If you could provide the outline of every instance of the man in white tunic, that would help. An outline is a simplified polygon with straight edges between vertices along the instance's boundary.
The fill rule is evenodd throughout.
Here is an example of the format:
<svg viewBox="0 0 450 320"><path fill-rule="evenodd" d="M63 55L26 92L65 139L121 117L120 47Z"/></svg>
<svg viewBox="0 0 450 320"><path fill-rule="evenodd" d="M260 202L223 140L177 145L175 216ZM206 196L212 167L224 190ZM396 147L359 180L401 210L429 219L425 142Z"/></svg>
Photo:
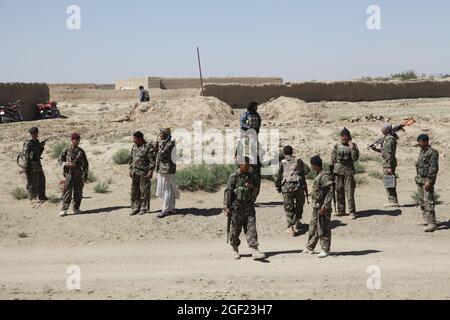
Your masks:
<svg viewBox="0 0 450 320"><path fill-rule="evenodd" d="M177 188L175 179L176 173L176 145L174 140L172 140L170 128L160 129L160 140L157 147L158 151L156 159L156 169L158 174L157 187L157 191L156 193L159 198L163 199L163 204L162 211L156 215L158 218L162 218L168 215L175 213L175 209L176 199L179 199L180 194Z"/></svg>

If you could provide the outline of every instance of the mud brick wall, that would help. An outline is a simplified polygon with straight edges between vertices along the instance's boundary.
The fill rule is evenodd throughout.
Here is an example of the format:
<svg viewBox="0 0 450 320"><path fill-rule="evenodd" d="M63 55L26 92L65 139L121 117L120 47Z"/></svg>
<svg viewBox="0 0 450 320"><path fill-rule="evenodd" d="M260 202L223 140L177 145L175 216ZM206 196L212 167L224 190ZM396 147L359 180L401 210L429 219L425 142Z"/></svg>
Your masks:
<svg viewBox="0 0 450 320"><path fill-rule="evenodd" d="M275 98L282 96L297 98L308 102L331 101L348 101L353 102L401 99L434 98L450 97L450 81L420 81L398 82L372 82L349 81L345 82L332 82L328 83L318 82L311 82L299 83L288 85L255 85L257 86L233 84L229 85L207 84L203 95L216 97L233 107L246 107L251 100L263 103Z"/></svg>

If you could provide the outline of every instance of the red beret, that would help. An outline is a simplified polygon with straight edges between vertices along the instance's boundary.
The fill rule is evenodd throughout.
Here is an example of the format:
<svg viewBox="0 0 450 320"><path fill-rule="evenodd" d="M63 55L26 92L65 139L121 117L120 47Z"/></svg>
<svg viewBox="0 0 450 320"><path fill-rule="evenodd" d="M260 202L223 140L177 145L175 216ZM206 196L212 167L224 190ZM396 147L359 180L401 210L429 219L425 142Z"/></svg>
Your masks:
<svg viewBox="0 0 450 320"><path fill-rule="evenodd" d="M80 140L81 136L77 133L72 133L71 138L71 140Z"/></svg>

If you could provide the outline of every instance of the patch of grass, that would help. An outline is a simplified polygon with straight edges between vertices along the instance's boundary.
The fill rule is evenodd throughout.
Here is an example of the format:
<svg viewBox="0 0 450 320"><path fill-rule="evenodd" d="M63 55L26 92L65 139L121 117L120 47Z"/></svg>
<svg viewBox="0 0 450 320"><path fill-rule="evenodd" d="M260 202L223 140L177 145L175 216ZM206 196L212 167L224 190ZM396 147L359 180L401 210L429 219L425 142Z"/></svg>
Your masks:
<svg viewBox="0 0 450 320"><path fill-rule="evenodd" d="M381 156L379 156L372 154L366 155L368 154L363 154L365 155L361 155L359 159L359 162L380 162L381 160L380 161Z"/></svg>
<svg viewBox="0 0 450 320"><path fill-rule="evenodd" d="M104 194L108 192L109 190L109 184L106 182L98 182L94 187L94 192L97 193Z"/></svg>
<svg viewBox="0 0 450 320"><path fill-rule="evenodd" d="M130 158L130 154L129 150L125 149L120 149L113 155L112 159L115 165L124 165L128 163Z"/></svg>
<svg viewBox="0 0 450 320"><path fill-rule="evenodd" d="M52 203L53 204L58 204L61 200L62 199L58 196L54 195L49 195L48 198L48 202Z"/></svg>
<svg viewBox="0 0 450 320"><path fill-rule="evenodd" d="M21 187L17 187L11 191L11 195L17 200L23 200L28 198L28 193L25 189Z"/></svg>
<svg viewBox="0 0 450 320"><path fill-rule="evenodd" d="M404 81L417 79L418 77L415 71L413 70L408 70L403 72L395 74L391 74L390 78L397 79Z"/></svg>
<svg viewBox="0 0 450 320"><path fill-rule="evenodd" d="M443 201L438 200L441 198L440 194L439 194L435 192L433 196L433 198L435 205L439 205L443 203ZM411 197L416 205L419 205L419 196L417 191L411 194Z"/></svg>
<svg viewBox="0 0 450 320"><path fill-rule="evenodd" d="M313 180L317 177L317 173L313 171L311 171L304 177L308 180Z"/></svg>
<svg viewBox="0 0 450 320"><path fill-rule="evenodd" d="M19 232L18 234L19 238L27 238L30 236L25 232Z"/></svg>
<svg viewBox="0 0 450 320"><path fill-rule="evenodd" d="M360 162L356 162L355 165L355 173L357 174L361 174L366 172L366 169L364 164Z"/></svg>
<svg viewBox="0 0 450 320"><path fill-rule="evenodd" d="M89 171L88 174L88 176L86 182L89 183L93 183L97 181L97 177L95 175L93 171Z"/></svg>
<svg viewBox="0 0 450 320"><path fill-rule="evenodd" d="M362 185L367 183L367 179L363 176L356 176L355 179L357 185Z"/></svg>
<svg viewBox="0 0 450 320"><path fill-rule="evenodd" d="M176 178L178 187L182 190L195 191L201 190L209 192L214 192L218 190L222 184L227 183L230 174L236 170L236 166L232 165L204 165L194 165L183 169L177 172Z"/></svg>
<svg viewBox="0 0 450 320"><path fill-rule="evenodd" d="M54 159L58 159L60 156L63 150L69 146L69 143L67 142L59 142L52 146L51 151L51 157Z"/></svg>
<svg viewBox="0 0 450 320"><path fill-rule="evenodd" d="M383 179L384 175L384 174L378 171L374 170L370 170L368 173L368 176L374 178L381 180Z"/></svg>

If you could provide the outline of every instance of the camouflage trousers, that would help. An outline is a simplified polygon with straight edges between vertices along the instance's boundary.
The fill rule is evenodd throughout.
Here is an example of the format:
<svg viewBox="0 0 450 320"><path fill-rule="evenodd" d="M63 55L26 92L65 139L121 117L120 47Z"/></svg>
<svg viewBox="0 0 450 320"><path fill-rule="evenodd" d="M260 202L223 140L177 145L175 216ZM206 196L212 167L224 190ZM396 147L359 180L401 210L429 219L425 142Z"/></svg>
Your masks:
<svg viewBox="0 0 450 320"><path fill-rule="evenodd" d="M319 215L319 209L314 208L312 214L311 220L309 226L309 231L307 249L310 250L314 250L320 239L321 249L326 252L330 252L331 244L331 210L324 215Z"/></svg>
<svg viewBox="0 0 450 320"><path fill-rule="evenodd" d="M389 203L398 203L397 189L395 188L386 188L386 191L388 198ZM386 167L384 170L384 174L387 175L388 175ZM395 175L395 168L393 168L392 171L393 171L392 174Z"/></svg>
<svg viewBox="0 0 450 320"><path fill-rule="evenodd" d="M83 196L84 181L81 174L72 174L72 175L68 182L66 180L66 184L62 194L62 210L66 212L69 208L72 200L72 194L73 196L74 203L73 208L76 209L80 209L80 207Z"/></svg>
<svg viewBox="0 0 450 320"><path fill-rule="evenodd" d="M145 177L147 174L139 173L133 173L132 177L131 194L131 204L132 210L147 211L149 210L150 197L151 193L151 180Z"/></svg>
<svg viewBox="0 0 450 320"><path fill-rule="evenodd" d="M251 248L258 248L258 237L256 227L256 213L253 205L247 207L238 209L232 209L231 223L229 237L229 241L231 245L238 247L241 243L239 238L243 229L245 234L248 245Z"/></svg>
<svg viewBox="0 0 450 320"><path fill-rule="evenodd" d="M338 213L341 214L346 214L346 198L348 205L349 209L349 213L356 213L355 198L354 198L356 186L356 182L354 176L355 175L335 175L336 198Z"/></svg>
<svg viewBox="0 0 450 320"><path fill-rule="evenodd" d="M305 201L305 195L303 190L297 190L292 192L283 192L283 200L284 208L287 220L288 228L296 225L302 218L303 212L303 208Z"/></svg>
<svg viewBox="0 0 450 320"><path fill-rule="evenodd" d="M38 198L41 199L45 198L46 190L46 179L41 165L33 165L26 171L27 185L26 187L29 195L29 199L34 199Z"/></svg>
<svg viewBox="0 0 450 320"><path fill-rule="evenodd" d="M434 197L434 187L433 187L428 191L425 190L423 184L418 184L418 195L419 203L421 210L424 222L428 224L435 224L436 222L435 208Z"/></svg>

